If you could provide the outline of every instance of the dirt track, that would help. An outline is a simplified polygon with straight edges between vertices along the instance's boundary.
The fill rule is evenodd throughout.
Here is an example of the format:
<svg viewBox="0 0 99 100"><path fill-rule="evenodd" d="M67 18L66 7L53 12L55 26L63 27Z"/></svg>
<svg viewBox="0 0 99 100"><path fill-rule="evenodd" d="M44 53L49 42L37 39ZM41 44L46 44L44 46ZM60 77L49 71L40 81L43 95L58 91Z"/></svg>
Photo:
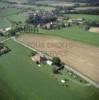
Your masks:
<svg viewBox="0 0 99 100"><path fill-rule="evenodd" d="M30 35L24 35L20 37L19 36L18 40L30 46L39 50L47 53L52 56L57 56L61 58L65 63L71 66L76 69L82 73L86 75L92 79L99 83L99 48L98 48L91 46L87 45L77 42L67 40L57 37L46 36Z"/></svg>

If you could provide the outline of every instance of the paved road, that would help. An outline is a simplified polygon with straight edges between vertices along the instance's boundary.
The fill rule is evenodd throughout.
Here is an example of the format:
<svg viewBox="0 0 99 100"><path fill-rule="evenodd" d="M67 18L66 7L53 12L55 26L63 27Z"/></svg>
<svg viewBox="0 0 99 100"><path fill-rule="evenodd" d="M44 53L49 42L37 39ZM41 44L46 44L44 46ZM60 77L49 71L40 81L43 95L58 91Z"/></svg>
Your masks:
<svg viewBox="0 0 99 100"><path fill-rule="evenodd" d="M65 65L65 68L73 72L77 75L79 76L88 82L92 85L97 88L99 88L99 84L90 79L89 78L82 74L78 71L67 65ZM44 54L44 53L35 49L30 47L31 46L28 46L25 44L16 40L15 37L12 37L11 39L20 44L27 48L28 48L41 54ZM53 58L49 56L45 54L45 56L49 58Z"/></svg>

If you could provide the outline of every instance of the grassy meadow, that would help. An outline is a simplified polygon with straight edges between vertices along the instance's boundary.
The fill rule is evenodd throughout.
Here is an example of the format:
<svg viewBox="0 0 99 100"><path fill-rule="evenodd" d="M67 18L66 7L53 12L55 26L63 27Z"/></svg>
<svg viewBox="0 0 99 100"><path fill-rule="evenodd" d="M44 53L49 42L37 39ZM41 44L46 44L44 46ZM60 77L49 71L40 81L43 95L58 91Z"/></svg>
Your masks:
<svg viewBox="0 0 99 100"><path fill-rule="evenodd" d="M90 15L86 14L65 14L65 16L69 16L73 18L83 18L88 21L98 21L99 23L99 16L97 15L92 15L88 14Z"/></svg>
<svg viewBox="0 0 99 100"><path fill-rule="evenodd" d="M6 37L4 37L0 36L0 42L6 39Z"/></svg>
<svg viewBox="0 0 99 100"><path fill-rule="evenodd" d="M39 32L39 33L49 35L57 36L72 40L79 41L83 43L90 44L90 45L99 46L99 34L97 33L93 33L85 30L84 27L85 26L72 26L72 27L64 29L58 30L50 30L52 31L40 29ZM28 16L29 15L27 14L32 12L29 10L25 11L27 12L22 12L23 9L25 8L25 9L28 8L43 9L48 10L46 9L50 10L54 8L49 9L51 8L43 6L41 6L37 7L39 6L24 5L26 6L21 5L17 5L17 7L21 7L22 9L12 8L4 9L0 9L0 28L5 28L11 26L11 24L10 20L13 21L20 21L24 23ZM94 15L80 14L65 14L65 16L71 16L73 18L84 18L89 21L99 21L99 19L98 15ZM5 7L6 6L4 5L9 6L8 4L0 3L0 5L1 5Z"/></svg>
<svg viewBox="0 0 99 100"><path fill-rule="evenodd" d="M58 36L63 38L72 40L77 41L79 41L83 43L95 46L99 46L99 34L98 33L94 33L87 31L82 27L74 26L73 26L69 28L66 28L58 30L57 29L55 30L49 30L39 29L39 34L43 35L47 35Z"/></svg>
<svg viewBox="0 0 99 100"><path fill-rule="evenodd" d="M18 5L13 5L5 3L0 2L0 28L5 28L11 26L11 22L8 20L14 21L18 21L25 22L25 21L27 18L29 13L33 12L32 11L32 9L37 9L35 10L39 9L38 10L40 9L43 10L50 11L54 9L53 7L40 6L30 5L20 5L16 4ZM24 11L25 8L26 11ZM30 8L31 10L29 10Z"/></svg>
<svg viewBox="0 0 99 100"><path fill-rule="evenodd" d="M52 74L52 70L51 66L42 65L40 69L35 63L33 63L30 57L30 52L32 51L18 44L11 40L9 40L4 43L12 50L8 54L2 55L0 58L0 96L0 100L67 100L65 99L72 100L98 100L99 98L98 93L99 95L99 90L95 88L92 86L86 86L83 84L81 84L75 80L75 82L73 82L73 78L72 77L70 82L69 80L69 87L65 87L67 86L61 84L59 78L59 82L55 77L56 76ZM64 74L65 78L70 78L68 75ZM62 77L64 76L59 76Z"/></svg>

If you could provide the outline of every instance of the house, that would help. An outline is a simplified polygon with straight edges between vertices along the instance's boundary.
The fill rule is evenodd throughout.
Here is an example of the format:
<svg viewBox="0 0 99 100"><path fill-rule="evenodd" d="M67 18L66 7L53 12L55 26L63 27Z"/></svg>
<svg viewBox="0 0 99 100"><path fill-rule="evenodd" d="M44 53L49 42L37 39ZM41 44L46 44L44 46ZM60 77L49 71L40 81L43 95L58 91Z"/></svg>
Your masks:
<svg viewBox="0 0 99 100"><path fill-rule="evenodd" d="M33 61L38 64L43 63L45 63L46 59L47 58L43 55L41 54L37 54L33 56L32 57L32 61Z"/></svg>
<svg viewBox="0 0 99 100"><path fill-rule="evenodd" d="M61 23L64 19L64 17L60 16L57 18L57 21L61 21Z"/></svg>
<svg viewBox="0 0 99 100"><path fill-rule="evenodd" d="M11 30L13 28L10 27L8 27L4 29L0 29L0 33L4 33L3 34Z"/></svg>

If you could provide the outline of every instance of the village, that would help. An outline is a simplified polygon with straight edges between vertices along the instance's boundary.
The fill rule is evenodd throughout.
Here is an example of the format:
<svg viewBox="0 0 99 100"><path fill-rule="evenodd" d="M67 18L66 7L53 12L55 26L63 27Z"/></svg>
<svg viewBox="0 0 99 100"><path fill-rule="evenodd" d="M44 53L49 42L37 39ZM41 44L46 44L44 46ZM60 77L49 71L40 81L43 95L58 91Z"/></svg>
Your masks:
<svg viewBox="0 0 99 100"><path fill-rule="evenodd" d="M21 32L24 31L29 31L29 32L31 31L38 32L39 29L53 30L57 29L56 30L58 29L59 30L62 28L66 28L68 29L70 27L76 27L74 26L84 27L84 29L91 32L96 32L94 31L98 32L98 24L94 22L90 23L84 18L82 17L77 18L69 16L66 16L54 14L54 11L49 11L51 12L46 11L42 11L36 10L31 13L29 13L29 17L27 18L25 23L22 23L20 20L19 22L13 21L10 20L11 24L11 26L4 28L0 28L0 35L2 36L6 36L15 35L15 33L19 33L21 30Z"/></svg>
<svg viewBox="0 0 99 100"><path fill-rule="evenodd" d="M83 18L74 18L70 17L69 19L69 17L65 18L64 16L57 15L52 12L44 11L46 12L38 11L38 10L33 13L30 13L28 19L27 18L26 23L17 22L13 22L12 20L11 24L13 24L9 27L3 28L0 29L0 34L1 36L5 36L9 35L8 36L12 34L13 36L15 32L26 31L34 31L32 30L36 31L34 30L38 31L39 28L50 30L57 29L66 28L77 25L81 25L85 24L86 20Z"/></svg>

